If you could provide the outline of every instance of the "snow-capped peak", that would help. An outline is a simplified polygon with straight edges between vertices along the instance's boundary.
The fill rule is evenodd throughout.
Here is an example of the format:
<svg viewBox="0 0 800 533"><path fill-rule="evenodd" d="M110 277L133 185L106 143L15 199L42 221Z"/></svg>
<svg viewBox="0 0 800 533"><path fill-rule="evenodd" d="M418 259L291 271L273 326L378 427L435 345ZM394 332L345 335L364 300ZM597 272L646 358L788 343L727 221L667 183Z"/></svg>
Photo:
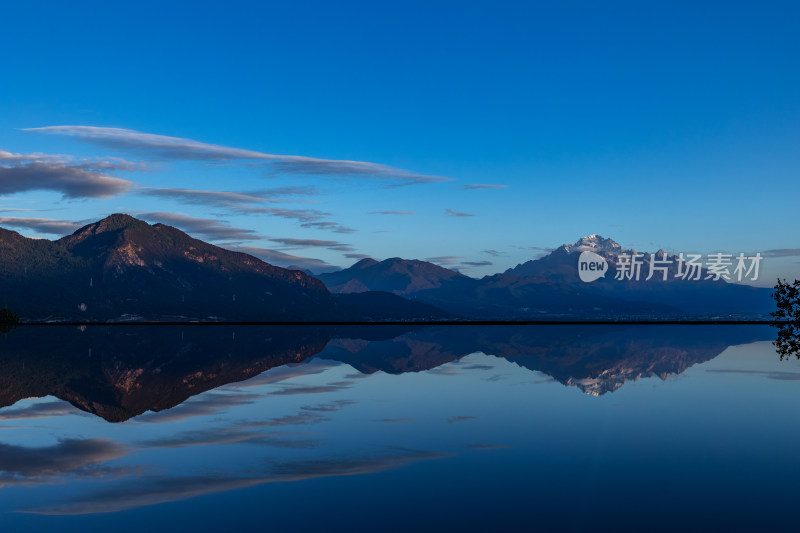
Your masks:
<svg viewBox="0 0 800 533"><path fill-rule="evenodd" d="M617 253L622 250L621 246L610 238L604 238L600 235L596 234L591 234L580 239L572 245L564 245L564 249L568 252L580 252L588 250L595 251L602 251L614 253Z"/></svg>

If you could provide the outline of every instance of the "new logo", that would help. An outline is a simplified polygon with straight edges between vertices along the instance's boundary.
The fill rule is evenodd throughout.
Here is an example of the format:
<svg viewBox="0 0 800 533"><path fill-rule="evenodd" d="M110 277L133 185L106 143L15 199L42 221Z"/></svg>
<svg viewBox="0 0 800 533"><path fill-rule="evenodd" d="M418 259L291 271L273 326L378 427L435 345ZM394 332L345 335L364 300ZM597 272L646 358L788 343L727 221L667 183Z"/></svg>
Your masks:
<svg viewBox="0 0 800 533"><path fill-rule="evenodd" d="M604 276L608 269L608 264L605 258L592 251L584 251L579 255L578 267L579 275L582 282L592 282Z"/></svg>

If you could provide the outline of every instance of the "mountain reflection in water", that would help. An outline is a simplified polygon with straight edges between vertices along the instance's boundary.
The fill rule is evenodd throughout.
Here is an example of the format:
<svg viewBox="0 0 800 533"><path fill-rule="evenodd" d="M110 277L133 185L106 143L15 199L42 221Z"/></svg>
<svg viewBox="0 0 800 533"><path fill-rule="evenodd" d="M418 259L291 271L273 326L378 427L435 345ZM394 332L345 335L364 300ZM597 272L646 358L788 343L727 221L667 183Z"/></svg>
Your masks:
<svg viewBox="0 0 800 533"><path fill-rule="evenodd" d="M12 405L23 398L53 396L112 422L122 422L150 410L156 412L175 407L191 397L226 384L246 380L271 369L316 357L346 363L365 375L380 371L392 374L430 370L475 352L505 358L525 369L545 373L560 382L596 396L619 389L625 382L645 377L679 374L694 364L709 361L730 345L770 338L768 328L673 326L561 326L508 326L405 328L394 326L346 327L272 326L211 326L205 327L141 326L133 327L95 326L79 329L63 327L41 328L21 328L3 340L0 362L0 407Z"/></svg>
<svg viewBox="0 0 800 533"><path fill-rule="evenodd" d="M730 530L747 530L766 523L778 529L788 522L791 507L764 520L763 509L774 509L800 472L792 445L800 435L791 401L800 385L800 363L776 357L769 326L594 325L401 327L215 326L164 326L18 327L0 340L0 522L13 530L160 529L173 521L196 531L213 531L230 526L311 529L370 532L378 522L383 530L513 529L528 525L532 512L542 528L640 530L641 521L660 516L647 530L672 531L684 526L687 515L707 525L712 518ZM593 518L626 501L627 522L601 528ZM393 523L382 522L390 511Z"/></svg>

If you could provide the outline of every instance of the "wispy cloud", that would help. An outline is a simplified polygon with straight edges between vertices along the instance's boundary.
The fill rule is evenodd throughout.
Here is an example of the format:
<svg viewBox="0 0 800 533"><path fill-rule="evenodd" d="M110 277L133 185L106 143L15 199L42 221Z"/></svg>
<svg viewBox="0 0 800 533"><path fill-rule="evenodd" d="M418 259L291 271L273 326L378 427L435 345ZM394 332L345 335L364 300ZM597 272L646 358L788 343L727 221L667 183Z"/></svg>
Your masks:
<svg viewBox="0 0 800 533"><path fill-rule="evenodd" d="M262 420L250 421L244 420L237 423L237 427L250 428L279 427L301 425L315 425L332 420L326 414L338 411L345 407L357 403L351 400L339 400L328 403L302 406L298 413ZM298 385L285 387L275 394L282 395L291 395L309 393L329 392L333 390L339 390L343 387L341 383L337 385L333 385L333 389L326 388L322 390L315 386L310 390L308 386ZM289 390L292 392L283 392Z"/></svg>
<svg viewBox="0 0 800 533"><path fill-rule="evenodd" d="M458 217L471 217L475 216L474 214L470 214L468 213L455 211L450 209L446 209L445 212L448 215Z"/></svg>
<svg viewBox="0 0 800 533"><path fill-rule="evenodd" d="M215 445L245 443L263 446L270 446L284 448L310 448L316 446L313 441L306 439L290 439L283 436L248 430L237 427L223 427L219 428L210 428L180 432L172 436L158 438L140 442L139 446L145 448L176 448Z"/></svg>
<svg viewBox="0 0 800 533"><path fill-rule="evenodd" d="M483 250L483 254L484 253L493 257L501 257L506 255L496 250L491 249L489 250Z"/></svg>
<svg viewBox="0 0 800 533"><path fill-rule="evenodd" d="M52 191L61 193L64 198L72 199L113 197L125 193L132 187L133 183L123 179L108 176L107 172L117 170L134 170L137 166L121 159L111 158L100 160L79 159L75 160L69 156L38 154L16 154L0 151L0 196L32 191Z"/></svg>
<svg viewBox="0 0 800 533"><path fill-rule="evenodd" d="M191 204L222 207L225 207L238 204L248 204L259 203L265 200L265 198L254 193L247 193L228 191L197 190L178 188L143 188L136 192L140 194L155 197L167 198Z"/></svg>
<svg viewBox="0 0 800 533"><path fill-rule="evenodd" d="M308 222L320 220L332 213L311 209L284 208L249 206L242 206L238 208L242 213L259 214L265 214L284 218L293 219L303 222Z"/></svg>
<svg viewBox="0 0 800 533"><path fill-rule="evenodd" d="M293 461L273 464L271 472L287 479L302 480L322 477L376 473L396 468L416 461L445 458L450 454L413 450L397 449L393 455L356 458L325 458Z"/></svg>
<svg viewBox="0 0 800 533"><path fill-rule="evenodd" d="M473 267L489 266L493 264L491 261L464 261L459 264L466 266Z"/></svg>
<svg viewBox="0 0 800 533"><path fill-rule="evenodd" d="M274 460L264 472L247 472L185 477L169 477L153 476L140 478L136 482L79 495L66 503L27 509L28 513L51 515L76 515L115 512L161 503L181 501L200 496L276 482L293 482L326 477L360 475L383 472L420 461L446 458L453 454L417 450L397 449L388 454L362 457L335 457L279 462Z"/></svg>
<svg viewBox="0 0 800 533"><path fill-rule="evenodd" d="M75 221L54 219L38 218L14 217L0 217L0 226L22 229L29 229L39 233L63 236L72 233L86 224L86 221Z"/></svg>
<svg viewBox="0 0 800 533"><path fill-rule="evenodd" d="M532 250L537 252L536 257L538 258L543 256L555 250L552 248L543 247L535 246L512 246L512 248L523 250Z"/></svg>
<svg viewBox="0 0 800 533"><path fill-rule="evenodd" d="M321 222L306 222L301 224L302 227L318 229L330 230L336 233L341 233L345 234L354 233L356 230L335 222L327 221L323 221Z"/></svg>
<svg viewBox="0 0 800 533"><path fill-rule="evenodd" d="M447 421L449 424L457 422L475 419L478 418L475 416L456 416L452 417L449 417Z"/></svg>
<svg viewBox="0 0 800 533"><path fill-rule="evenodd" d="M351 246L338 241L311 239L285 238L271 238L269 240L283 245L290 249L303 248L312 248L316 247L321 248L326 248L332 250L346 252L352 252L355 250Z"/></svg>
<svg viewBox="0 0 800 533"><path fill-rule="evenodd" d="M258 240L263 239L254 230L232 227L223 221L212 219L191 217L186 215L163 212L139 213L140 217L146 220L174 226L186 232L195 237L211 240L230 240L234 241L249 240Z"/></svg>
<svg viewBox="0 0 800 533"><path fill-rule="evenodd" d="M496 367L490 365L480 364L473 364L461 367L465 370L492 370Z"/></svg>
<svg viewBox="0 0 800 533"><path fill-rule="evenodd" d="M181 404L167 411L146 413L134 419L138 422L162 423L173 422L187 418L217 414L225 411L232 407L250 404L262 395L239 392L235 393L226 393L208 392L202 395L192 398Z"/></svg>
<svg viewBox="0 0 800 533"><path fill-rule="evenodd" d="M139 194L149 196L174 200L182 203L220 208L245 213L261 213L272 214L269 208L261 208L258 206L268 203L278 203L304 201L296 198L318 194L317 188L311 187L282 187L243 192L239 191L223 191L157 187L143 187L135 190ZM285 214L285 210L275 208L275 215ZM325 215L320 212L312 212L312 217L319 217ZM308 213L304 213L305 220L309 220Z"/></svg>
<svg viewBox="0 0 800 533"><path fill-rule="evenodd" d="M507 188L509 185L493 184L465 184L460 186L464 189L471 190L483 190L500 189Z"/></svg>
<svg viewBox="0 0 800 533"><path fill-rule="evenodd" d="M319 413L306 411L302 411L296 414L277 417L261 421L244 421L239 424L248 427L275 427L301 425L313 425L330 421L331 419Z"/></svg>
<svg viewBox="0 0 800 533"><path fill-rule="evenodd" d="M425 261L438 264L447 266L457 264L464 257L460 256L437 256L435 257L426 258Z"/></svg>
<svg viewBox="0 0 800 533"><path fill-rule="evenodd" d="M105 439L63 439L50 446L36 448L0 443L0 486L19 483L27 484L52 482L61 479L65 476L90 477L97 477L110 474L113 470L100 466L103 462L118 458L126 454L124 447L116 442Z"/></svg>
<svg viewBox="0 0 800 533"><path fill-rule="evenodd" d="M303 406L300 408L306 411L319 412L333 412L341 410L343 407L356 404L356 402L352 400L338 400L332 403L312 405Z"/></svg>
<svg viewBox="0 0 800 533"><path fill-rule="evenodd" d="M330 361L325 361L315 358L304 360L301 364L275 367L266 371L263 373L241 382L230 383L218 390L232 390L247 389L281 382L304 376L316 375L324 372L333 367L340 365L341 363Z"/></svg>
<svg viewBox="0 0 800 533"><path fill-rule="evenodd" d="M359 161L326 159L293 155L279 155L206 143L190 139L146 133L128 129L104 127L72 125L25 128L26 132L70 136L84 141L120 149L142 152L163 160L236 161L262 161L270 164L274 172L281 173L315 176L338 176L385 180L403 185L451 181L447 177L419 174L375 163Z"/></svg>
<svg viewBox="0 0 800 533"><path fill-rule="evenodd" d="M387 210L389 211L373 211L368 214L392 215L415 215L418 213L409 211Z"/></svg>
<svg viewBox="0 0 800 533"><path fill-rule="evenodd" d="M64 401L50 401L48 402L38 402L26 407L10 409L0 411L0 420L25 420L81 414L79 410L70 404Z"/></svg>
<svg viewBox="0 0 800 533"><path fill-rule="evenodd" d="M223 248L252 255L268 263L285 268L290 266L313 271L315 273L320 273L335 270L339 268L322 260L289 254L279 251L260 247L250 246L226 246Z"/></svg>
<svg viewBox="0 0 800 533"><path fill-rule="evenodd" d="M712 373L730 373L754 375L764 376L769 379L784 381L800 381L800 372L772 371L766 371L741 369L710 369L705 372Z"/></svg>
<svg viewBox="0 0 800 533"><path fill-rule="evenodd" d="M262 484L272 481L269 477L238 477L209 474L205 476L179 477L165 478L154 476L139 479L136 483L118 486L76 497L67 503L28 509L24 511L31 514L52 515L79 515L116 512L152 505L185 500L204 495L218 493Z"/></svg>
<svg viewBox="0 0 800 533"><path fill-rule="evenodd" d="M775 258L782 257L800 257L800 248L785 248L783 249L774 249L766 250L762 252L762 256Z"/></svg>
<svg viewBox="0 0 800 533"><path fill-rule="evenodd" d="M353 383L349 382L338 382L325 385L288 385L279 390L269 393L272 395L279 395L283 396L292 395L317 394L342 391L350 387Z"/></svg>
<svg viewBox="0 0 800 533"><path fill-rule="evenodd" d="M0 212L8 213L13 212L38 212L51 211L55 209L43 209L21 208L0 208Z"/></svg>
<svg viewBox="0 0 800 533"><path fill-rule="evenodd" d="M235 206L235 211L245 214L262 214L300 221L302 227L316 229L328 230L338 233L348 234L356 231L355 229L347 227L339 223L323 219L331 215L331 213L313 209L282 208L272 207L265 207L253 205L241 204Z"/></svg>

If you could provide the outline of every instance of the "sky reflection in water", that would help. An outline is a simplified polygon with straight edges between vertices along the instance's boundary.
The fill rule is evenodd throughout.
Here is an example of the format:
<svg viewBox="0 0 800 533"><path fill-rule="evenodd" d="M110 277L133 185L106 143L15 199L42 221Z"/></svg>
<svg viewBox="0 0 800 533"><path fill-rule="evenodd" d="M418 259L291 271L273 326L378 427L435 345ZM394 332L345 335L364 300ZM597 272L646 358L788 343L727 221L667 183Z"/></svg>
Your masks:
<svg viewBox="0 0 800 533"><path fill-rule="evenodd" d="M16 330L2 340L0 418L0 524L13 528L74 530L107 526L119 531L172 527L209 531L225 527L292 527L296 529L382 530L535 527L571 530L637 530L790 528L793 524L792 489L800 468L795 446L800 433L795 403L800 382L800 361L779 361L769 328L707 326L601 327L533 327L319 330L276 328L89 328L85 333L66 328Z"/></svg>

